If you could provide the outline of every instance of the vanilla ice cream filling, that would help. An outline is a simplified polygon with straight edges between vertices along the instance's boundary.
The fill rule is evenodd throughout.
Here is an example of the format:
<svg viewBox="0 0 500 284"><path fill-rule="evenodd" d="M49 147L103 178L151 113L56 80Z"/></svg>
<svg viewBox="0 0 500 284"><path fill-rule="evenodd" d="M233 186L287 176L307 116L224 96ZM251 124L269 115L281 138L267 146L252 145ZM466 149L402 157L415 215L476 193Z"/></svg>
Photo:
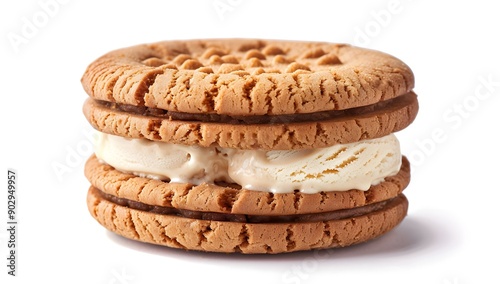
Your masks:
<svg viewBox="0 0 500 284"><path fill-rule="evenodd" d="M323 191L344 191L352 189L366 190L398 172L401 166L401 156L399 142L394 134L379 138L315 149L295 150L244 150L215 147L190 146L138 139L127 138L98 132L98 138L95 147L96 156L103 162L109 164L118 170L154 179L168 180L174 183L189 183L193 184L212 183L219 181L240 184L244 189L282 193L289 193L298 190L304 193L317 193Z"/></svg>

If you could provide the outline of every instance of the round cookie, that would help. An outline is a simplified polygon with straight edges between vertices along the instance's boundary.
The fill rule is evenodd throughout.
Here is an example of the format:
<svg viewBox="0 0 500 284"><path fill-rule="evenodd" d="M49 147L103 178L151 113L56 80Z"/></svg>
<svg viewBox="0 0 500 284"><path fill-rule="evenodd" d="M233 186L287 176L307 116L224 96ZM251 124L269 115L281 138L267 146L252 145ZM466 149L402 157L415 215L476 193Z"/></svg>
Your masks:
<svg viewBox="0 0 500 284"><path fill-rule="evenodd" d="M82 78L84 89L94 99L130 105L143 106L188 113L211 113L231 115L272 115L308 113L330 110L339 110L374 104L408 93L414 87L414 77L409 67L399 60L381 52L340 44L286 41L229 39L221 40L166 41L153 44L133 46L108 53L91 64Z"/></svg>
<svg viewBox="0 0 500 284"><path fill-rule="evenodd" d="M382 208L363 215L353 216L346 218L312 222L285 222L253 223L196 219L169 214L160 214L136 209L111 202L103 198L95 188L91 187L88 193L87 202L91 214L99 223L111 231L128 238L144 242L182 249L230 253L235 252L250 254L273 254L305 250L343 247L363 242L377 237L389 231L402 221L407 212L408 202L405 196L401 194L385 203Z"/></svg>
<svg viewBox="0 0 500 284"><path fill-rule="evenodd" d="M413 73L403 62L389 55L376 51L340 44L283 41L242 40L218 40L171 41L135 46L111 52L98 59L88 67L81 81L90 98L85 104L84 113L91 124L102 132L133 138L144 138L166 142L205 146L216 145L228 148L281 150L323 147L381 137L405 128L414 120L418 110L417 97L411 91L414 84Z"/></svg>
<svg viewBox="0 0 500 284"><path fill-rule="evenodd" d="M343 44L267 40L214 39L204 40L170 41L134 46L110 52L90 64L82 77L82 84L89 97L83 107L84 114L92 126L101 132L134 139L145 139L161 143L248 150L297 150L323 148L383 137L403 129L413 122L418 112L417 95L413 92L414 78L411 69L397 58L384 53ZM367 190L329 191L309 194L290 189L290 193L276 193L244 189L238 184L217 181L199 184L171 182L120 171L93 155L86 162L85 174L91 185L88 191L87 204L91 215L104 227L127 238L175 248L215 252L278 253L348 246L381 236L401 222L407 213L408 202L402 192L410 182L410 164L404 156L398 172L375 183Z"/></svg>
<svg viewBox="0 0 500 284"><path fill-rule="evenodd" d="M174 184L123 173L101 163L93 156L86 162L85 173L92 185L89 190L87 202L90 213L102 225L108 229L125 237L150 243L191 250L226 252L238 252L250 254L263 253L272 254L305 250L348 246L375 238L385 233L401 222L407 212L408 203L402 192L409 182L410 176L409 163L405 157L399 173L372 187L367 191L354 190L338 192L323 192L319 194L304 194L297 192L290 194L274 194L209 184L203 184L196 186L188 184Z"/></svg>

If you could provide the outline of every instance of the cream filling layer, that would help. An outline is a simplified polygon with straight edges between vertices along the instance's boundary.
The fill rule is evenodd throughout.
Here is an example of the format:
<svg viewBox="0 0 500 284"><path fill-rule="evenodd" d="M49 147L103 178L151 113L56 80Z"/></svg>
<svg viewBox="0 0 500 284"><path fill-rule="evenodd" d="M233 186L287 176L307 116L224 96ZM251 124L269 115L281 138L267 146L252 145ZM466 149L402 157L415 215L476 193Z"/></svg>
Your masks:
<svg viewBox="0 0 500 284"><path fill-rule="evenodd" d="M185 183L198 184L219 181L239 184L245 189L281 193L288 193L298 190L304 193L317 193L323 191L344 191L352 189L367 190L373 185L380 183L386 177L397 174L401 166L401 155L399 142L394 134L379 138L324 148L299 150L275 150L271 151L230 149L226 148L190 146L139 139L126 138L99 132L95 150L96 156L102 161L112 166L118 170L154 179L169 180L174 183Z"/></svg>

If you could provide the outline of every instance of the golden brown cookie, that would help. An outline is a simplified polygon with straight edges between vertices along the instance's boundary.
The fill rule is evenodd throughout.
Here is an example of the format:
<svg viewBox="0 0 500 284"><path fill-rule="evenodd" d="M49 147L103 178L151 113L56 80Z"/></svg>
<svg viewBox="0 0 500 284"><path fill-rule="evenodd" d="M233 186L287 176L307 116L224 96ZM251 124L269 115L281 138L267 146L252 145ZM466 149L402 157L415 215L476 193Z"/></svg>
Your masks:
<svg viewBox="0 0 500 284"><path fill-rule="evenodd" d="M387 232L400 223L407 213L408 203L406 197L402 194L382 204L380 208L361 215L351 215L347 218L298 222L286 222L253 223L247 222L207 220L185 217L174 214L161 214L155 211L151 212L132 208L126 205L120 205L103 198L97 189L91 187L88 193L87 202L90 213L102 226L118 234L131 239L180 249L220 252L237 252L249 254L272 254L304 250L329 248L349 246L375 238Z"/></svg>
<svg viewBox="0 0 500 284"><path fill-rule="evenodd" d="M93 99L129 105L142 106L187 113L210 113L232 115L271 115L294 114L347 109L374 104L406 94L414 88L414 77L409 67L394 57L381 52L340 44L288 41L222 39L212 40L168 41L125 48L111 52L98 59L89 66L82 79L84 89Z"/></svg>
<svg viewBox="0 0 500 284"><path fill-rule="evenodd" d="M123 236L145 242L177 248L222 252L263 253L278 253L302 250L348 246L377 237L397 225L406 215L408 203L402 192L409 182L410 176L409 163L405 157L399 173L372 187L367 191L354 190L338 192L323 192L315 194L305 194L298 192L287 194L274 194L206 183L199 185L172 183L140 177L115 170L111 166L101 163L93 156L86 162L85 173L92 185L88 193L88 206L91 213L103 226Z"/></svg>
<svg viewBox="0 0 500 284"><path fill-rule="evenodd" d="M227 147L245 149L270 149L279 150L323 147L381 137L405 128L414 120L418 110L417 97L412 91L414 80L411 70L401 61L389 55L376 51L338 44L283 41L239 40L218 40L171 41L135 46L110 52L89 65L82 79L83 86L90 96L84 107L85 116L95 129L115 135L191 145Z"/></svg>

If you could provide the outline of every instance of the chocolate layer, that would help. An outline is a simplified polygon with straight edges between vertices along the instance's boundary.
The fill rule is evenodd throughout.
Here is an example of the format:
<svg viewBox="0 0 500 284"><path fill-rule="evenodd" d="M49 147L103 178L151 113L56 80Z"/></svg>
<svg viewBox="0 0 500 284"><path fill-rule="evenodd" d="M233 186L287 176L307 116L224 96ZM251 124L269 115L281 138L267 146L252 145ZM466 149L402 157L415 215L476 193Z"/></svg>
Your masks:
<svg viewBox="0 0 500 284"><path fill-rule="evenodd" d="M354 116L366 114L385 108L398 105L411 98L415 94L409 93L398 97L371 105L342 110L325 111L312 113L306 113L283 115L267 115L239 116L221 115L208 113L204 114L187 113L170 111L162 109L108 102L106 101L98 101L99 104L111 109L143 116L153 117L173 120L186 121L195 121L234 124L276 124L298 122L315 122L345 116Z"/></svg>
<svg viewBox="0 0 500 284"><path fill-rule="evenodd" d="M324 221L346 219L367 214L376 211L380 210L387 206L397 201L400 196L387 200L355 208L339 210L321 213L307 214L285 215L274 216L264 215L227 214L221 213L196 211L160 206L154 206L108 194L92 186L91 190L96 194L102 198L118 205L156 214L165 215L174 215L194 219L234 222L255 223L279 223L302 222L320 222Z"/></svg>

